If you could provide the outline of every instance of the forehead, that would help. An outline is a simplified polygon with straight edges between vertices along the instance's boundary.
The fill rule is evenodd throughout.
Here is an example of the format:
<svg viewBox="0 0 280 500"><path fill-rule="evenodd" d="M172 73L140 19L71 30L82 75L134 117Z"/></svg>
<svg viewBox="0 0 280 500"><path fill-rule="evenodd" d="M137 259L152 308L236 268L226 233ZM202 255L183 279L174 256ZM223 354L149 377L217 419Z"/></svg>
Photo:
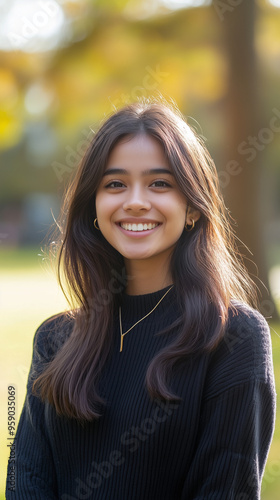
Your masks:
<svg viewBox="0 0 280 500"><path fill-rule="evenodd" d="M163 166L171 171L169 164L164 152L163 146L154 138L146 134L143 134L132 137L128 136L121 140L112 150L105 169L111 168L113 166L134 169L138 167L143 169L154 166Z"/></svg>

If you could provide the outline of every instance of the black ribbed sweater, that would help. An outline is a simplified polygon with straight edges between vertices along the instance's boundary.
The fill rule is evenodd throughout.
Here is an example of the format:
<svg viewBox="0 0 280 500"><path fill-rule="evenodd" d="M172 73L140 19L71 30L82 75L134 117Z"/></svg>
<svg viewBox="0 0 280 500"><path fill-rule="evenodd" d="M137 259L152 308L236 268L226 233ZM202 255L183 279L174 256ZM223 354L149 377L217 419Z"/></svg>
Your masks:
<svg viewBox="0 0 280 500"><path fill-rule="evenodd" d="M51 334L60 317L44 322L35 334L32 364L27 387L27 394L19 423L15 442L16 458L16 485L13 491L9 490L10 484L7 479L7 499L62 500L92 499L97 500L203 500L252 500L260 498L261 479L273 433L275 414L275 392L269 328L264 318L254 310L241 306L237 315L231 315L225 338L214 352L193 357L180 364L173 374L171 389L183 399L177 404L151 400L145 385L145 375L148 364L157 352L171 340L164 336L157 336L156 333L173 322L178 314L173 288L155 311L124 337L123 352L119 352L120 334L117 316L114 332L113 354L108 361L100 382L100 391L108 403L100 420L83 425L56 415L54 409L31 394L31 381L43 362L53 356ZM124 295L122 314L124 331L152 309L168 288L150 294L137 296Z"/></svg>

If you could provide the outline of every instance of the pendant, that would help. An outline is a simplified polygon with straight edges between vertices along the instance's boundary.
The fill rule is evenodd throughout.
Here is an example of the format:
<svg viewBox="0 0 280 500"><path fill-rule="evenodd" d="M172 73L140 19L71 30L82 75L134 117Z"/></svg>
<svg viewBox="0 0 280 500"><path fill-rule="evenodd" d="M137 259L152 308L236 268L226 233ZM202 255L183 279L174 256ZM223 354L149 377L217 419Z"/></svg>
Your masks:
<svg viewBox="0 0 280 500"><path fill-rule="evenodd" d="M123 335L121 335L120 344L120 352L122 352L123 346Z"/></svg>

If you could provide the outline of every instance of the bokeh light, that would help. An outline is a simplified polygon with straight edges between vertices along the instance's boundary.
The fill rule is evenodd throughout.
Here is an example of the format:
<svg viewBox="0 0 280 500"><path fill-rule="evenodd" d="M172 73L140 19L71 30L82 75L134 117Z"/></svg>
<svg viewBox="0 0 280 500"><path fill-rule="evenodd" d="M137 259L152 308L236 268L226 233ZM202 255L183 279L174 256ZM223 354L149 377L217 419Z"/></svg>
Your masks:
<svg viewBox="0 0 280 500"><path fill-rule="evenodd" d="M64 35L63 25L65 21L64 13L59 3L54 0L2 0L0 7L1 22L0 27L0 50L9 50L7 51L19 50L27 52L41 52L52 50L58 47L62 40Z"/></svg>

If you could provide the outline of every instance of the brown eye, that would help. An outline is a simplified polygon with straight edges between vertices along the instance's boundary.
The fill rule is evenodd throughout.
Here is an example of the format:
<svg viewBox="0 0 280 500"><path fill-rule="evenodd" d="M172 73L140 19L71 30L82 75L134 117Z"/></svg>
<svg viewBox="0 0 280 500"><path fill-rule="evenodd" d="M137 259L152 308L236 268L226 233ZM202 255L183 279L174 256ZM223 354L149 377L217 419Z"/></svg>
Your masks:
<svg viewBox="0 0 280 500"><path fill-rule="evenodd" d="M157 180L159 181L154 181L151 186L158 187L171 187L171 185L165 181L161 180Z"/></svg>
<svg viewBox="0 0 280 500"><path fill-rule="evenodd" d="M120 188L124 186L124 184L119 181L112 181L112 182L105 186L105 188Z"/></svg>

